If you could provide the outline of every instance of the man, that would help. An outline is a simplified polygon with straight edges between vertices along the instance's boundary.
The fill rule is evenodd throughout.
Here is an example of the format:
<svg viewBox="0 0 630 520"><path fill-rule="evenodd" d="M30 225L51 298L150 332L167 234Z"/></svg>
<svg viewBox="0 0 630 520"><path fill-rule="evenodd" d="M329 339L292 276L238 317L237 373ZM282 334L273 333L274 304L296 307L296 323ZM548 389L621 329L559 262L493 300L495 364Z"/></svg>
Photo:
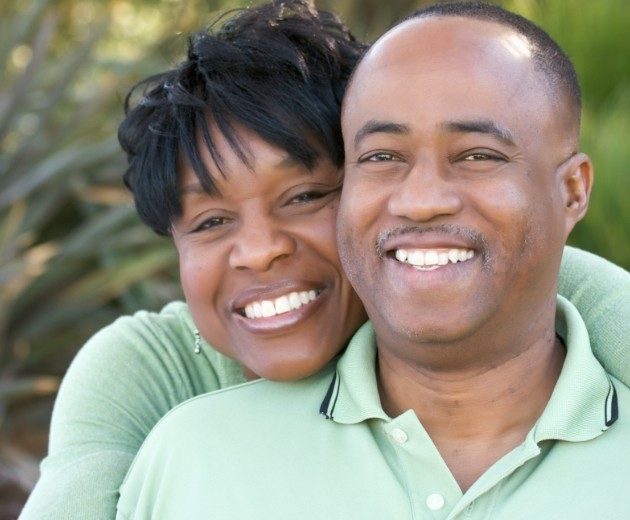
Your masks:
<svg viewBox="0 0 630 520"><path fill-rule="evenodd" d="M467 6L464 12L479 13L479 17L423 15L406 23L385 37L359 67L345 102L343 129L346 145L346 182L339 218L339 241L344 267L365 305L376 332L381 403L391 417L413 408L463 492L470 488L493 463L521 444L548 404L565 360L566 348L555 330L557 279L562 249L569 232L586 212L592 177L590 160L578 150L580 101L577 80L568 59L546 38L525 24L521 32L488 18L498 10ZM600 391L614 402L614 391L603 374ZM614 420L610 414L596 432ZM448 6L435 9L449 13Z"/></svg>
<svg viewBox="0 0 630 520"><path fill-rule="evenodd" d="M373 322L359 330L338 362L318 375L296 383L257 382L190 401L168 415L150 436L123 485L119 511L120 518L507 518L625 518L630 510L628 388L607 374L592 356L582 318L568 302L556 299L557 272L566 236L586 211L593 176L589 158L578 152L580 100L573 67L554 42L532 24L497 7L474 4L447 4L421 11L380 38L359 65L346 96L342 123L346 145L346 178L340 207L338 236L344 265Z"/></svg>

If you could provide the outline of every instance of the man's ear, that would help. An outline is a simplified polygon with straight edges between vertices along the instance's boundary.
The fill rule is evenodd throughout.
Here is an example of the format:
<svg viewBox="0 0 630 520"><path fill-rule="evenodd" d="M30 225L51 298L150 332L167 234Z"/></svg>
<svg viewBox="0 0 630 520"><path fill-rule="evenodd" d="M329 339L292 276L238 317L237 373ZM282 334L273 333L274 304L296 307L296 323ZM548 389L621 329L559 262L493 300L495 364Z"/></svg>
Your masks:
<svg viewBox="0 0 630 520"><path fill-rule="evenodd" d="M593 182L593 166L589 157L583 153L576 153L560 166L558 172L558 178L565 208L566 223L565 228L567 237L577 222L583 218L587 210Z"/></svg>

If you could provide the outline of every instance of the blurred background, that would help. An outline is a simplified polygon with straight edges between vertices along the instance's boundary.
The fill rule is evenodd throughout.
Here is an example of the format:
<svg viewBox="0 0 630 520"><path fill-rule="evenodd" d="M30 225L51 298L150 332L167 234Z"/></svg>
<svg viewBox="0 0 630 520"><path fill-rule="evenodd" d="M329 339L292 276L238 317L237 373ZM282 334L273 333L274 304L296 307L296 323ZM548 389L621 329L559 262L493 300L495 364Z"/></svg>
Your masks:
<svg viewBox="0 0 630 520"><path fill-rule="evenodd" d="M121 314L141 309L158 309L167 301L180 298L175 251L168 240L153 235L141 225L120 179L125 165L115 137L125 94L133 83L176 62L185 50L187 33L202 27L222 10L252 4L233 0L2 0L0 7L0 520L15 517L37 477L39 461L46 451L47 428L57 386L75 352L92 333ZM583 150L591 155L596 166L596 182L589 213L572 235L571 242L630 269L630 56L630 3L626 0L506 0L499 3L539 23L563 46L577 67L584 91ZM407 0L316 0L316 6L335 10L361 38L370 41L413 9L430 2Z"/></svg>

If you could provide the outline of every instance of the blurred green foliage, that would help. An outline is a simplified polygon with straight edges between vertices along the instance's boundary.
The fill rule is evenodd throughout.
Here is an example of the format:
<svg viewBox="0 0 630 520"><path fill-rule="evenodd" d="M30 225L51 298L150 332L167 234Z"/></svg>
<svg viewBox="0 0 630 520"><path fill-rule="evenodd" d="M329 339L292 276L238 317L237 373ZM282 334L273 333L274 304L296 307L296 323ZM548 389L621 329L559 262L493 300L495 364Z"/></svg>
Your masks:
<svg viewBox="0 0 630 520"><path fill-rule="evenodd" d="M584 2L580 0L513 0L504 4L543 26L560 44L575 64L583 91L582 150L590 155L595 165L595 182L589 210L585 219L577 225L570 238L569 243L601 255L625 268L630 269L630 205L626 197L630 196L630 40L627 35L630 18L630 2L623 0L606 0L598 2Z"/></svg>
<svg viewBox="0 0 630 520"><path fill-rule="evenodd" d="M0 13L0 496L15 496L14 510L34 481L50 415L52 397L71 358L88 336L117 316L141 308L158 308L166 301L179 297L175 251L168 240L154 236L140 224L120 179L125 166L115 138L125 93L136 80L167 67L184 52L186 34L206 23L222 8L244 6L246 2L184 0L3 0ZM540 23L561 43L576 64L584 89L583 148L596 163L596 181L589 214L573 233L572 243L604 256L626 268L630 267L630 207L625 198L629 192L630 136L630 40L627 36L630 5L626 0L583 1L579 0L505 0L502 4ZM398 19L424 3L410 0L320 0L316 5L337 11L361 39L372 40ZM12 507L5 498L5 514Z"/></svg>

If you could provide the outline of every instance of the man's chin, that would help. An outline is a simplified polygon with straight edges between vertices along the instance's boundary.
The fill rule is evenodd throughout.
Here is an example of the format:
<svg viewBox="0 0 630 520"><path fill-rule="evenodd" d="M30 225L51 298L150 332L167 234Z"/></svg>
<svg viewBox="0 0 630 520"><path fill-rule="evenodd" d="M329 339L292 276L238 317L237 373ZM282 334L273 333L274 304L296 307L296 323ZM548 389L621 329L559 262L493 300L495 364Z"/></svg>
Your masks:
<svg viewBox="0 0 630 520"><path fill-rule="evenodd" d="M380 322L373 320L376 330L388 330L387 336L394 338L396 342L405 341L421 344L444 344L457 341L465 337L470 335L470 328L460 320L444 319L423 319L419 320L408 317L407 318L399 316L393 317L387 316Z"/></svg>

